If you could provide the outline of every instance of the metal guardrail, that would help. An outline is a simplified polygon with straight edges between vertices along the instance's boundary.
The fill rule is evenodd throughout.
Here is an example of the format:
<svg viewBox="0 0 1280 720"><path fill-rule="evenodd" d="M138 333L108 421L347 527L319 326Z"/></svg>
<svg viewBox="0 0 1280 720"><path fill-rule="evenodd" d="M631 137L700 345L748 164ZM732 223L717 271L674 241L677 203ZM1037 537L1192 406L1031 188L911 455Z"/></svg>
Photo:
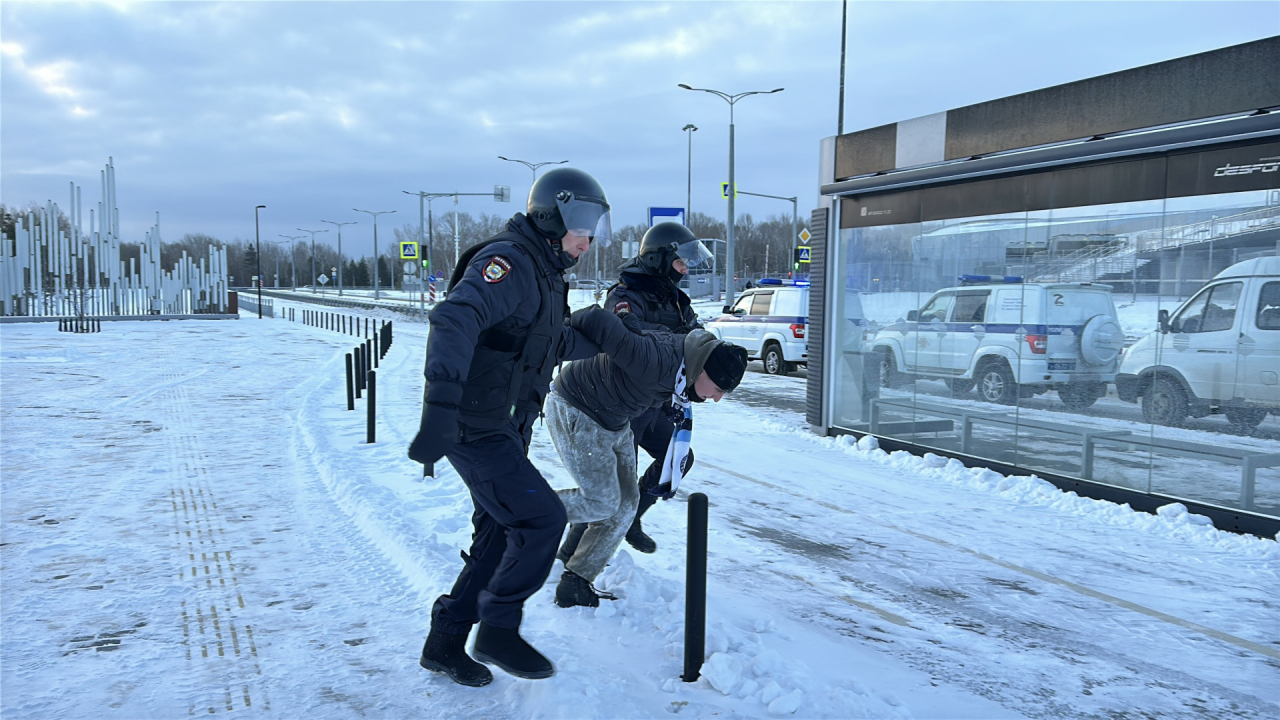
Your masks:
<svg viewBox="0 0 1280 720"><path fill-rule="evenodd" d="M870 401L871 409L869 431L874 434L914 434L910 428L885 427L889 425L905 425L909 423L884 423L883 417L884 408L910 411L914 420L916 413L958 419L961 425L961 453L972 455L973 427L977 424L1040 430L1081 438L1081 479L1093 481L1095 452L1099 443L1124 446L1129 449L1144 447L1153 454L1164 454L1200 460L1207 460L1241 466L1241 487L1239 501L1244 510L1253 510L1256 486L1257 469L1280 466L1280 454L1143 436L1128 430L1118 430L1016 417L1003 413L953 407L904 399L877 398ZM954 428L935 429L927 426L914 432L947 432Z"/></svg>

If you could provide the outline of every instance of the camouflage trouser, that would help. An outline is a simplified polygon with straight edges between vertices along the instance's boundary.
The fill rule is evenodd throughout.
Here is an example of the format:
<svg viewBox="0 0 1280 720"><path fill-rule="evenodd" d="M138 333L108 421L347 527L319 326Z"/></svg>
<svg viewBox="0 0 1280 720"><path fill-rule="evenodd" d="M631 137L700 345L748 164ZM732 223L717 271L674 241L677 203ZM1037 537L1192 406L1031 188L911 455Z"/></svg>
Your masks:
<svg viewBox="0 0 1280 720"><path fill-rule="evenodd" d="M581 411L573 407L553 390L545 402L545 414L548 431L566 469L578 484L577 488L561 489L557 493L564 506L570 523L590 523L566 568L589 581L594 581L621 543L635 516L639 498L636 476L636 455L630 426L614 432L605 429Z"/></svg>

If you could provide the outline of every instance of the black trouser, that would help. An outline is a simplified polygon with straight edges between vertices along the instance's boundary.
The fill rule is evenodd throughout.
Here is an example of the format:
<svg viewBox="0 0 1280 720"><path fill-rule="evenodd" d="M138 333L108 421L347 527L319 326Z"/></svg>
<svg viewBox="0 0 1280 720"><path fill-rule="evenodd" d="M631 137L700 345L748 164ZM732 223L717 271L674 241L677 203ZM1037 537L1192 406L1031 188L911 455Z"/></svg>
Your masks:
<svg viewBox="0 0 1280 720"><path fill-rule="evenodd" d="M432 610L432 626L448 633L465 634L478 620L501 628L518 628L521 623L523 603L544 584L554 562L557 546L567 521L562 503L527 457L525 446L514 436L498 435L456 445L446 455L470 490L474 507L472 520L474 531L470 553L462 552L464 566L451 592L438 598Z"/></svg>

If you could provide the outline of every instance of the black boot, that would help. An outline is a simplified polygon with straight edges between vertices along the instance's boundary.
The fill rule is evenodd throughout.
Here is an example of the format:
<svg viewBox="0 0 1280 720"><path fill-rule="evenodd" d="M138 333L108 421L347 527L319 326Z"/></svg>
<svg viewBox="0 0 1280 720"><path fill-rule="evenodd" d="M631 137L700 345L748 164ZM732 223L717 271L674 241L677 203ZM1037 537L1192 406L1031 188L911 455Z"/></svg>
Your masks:
<svg viewBox="0 0 1280 720"><path fill-rule="evenodd" d="M519 634L518 629L500 628L481 622L479 626L473 651L477 659L495 665L514 676L529 679L538 679L549 678L555 674L554 667L550 661L525 641Z"/></svg>
<svg viewBox="0 0 1280 720"><path fill-rule="evenodd" d="M465 686L478 687L488 685L494 678L488 668L472 659L465 651L466 634L451 634L432 628L424 645L420 663L423 668L447 674L454 681Z"/></svg>
<svg viewBox="0 0 1280 720"><path fill-rule="evenodd" d="M647 554L653 554L657 548L656 542L642 530L641 519L644 513L656 503L657 498L649 494L642 486L636 516L625 537L626 541L637 551Z"/></svg>
<svg viewBox="0 0 1280 720"><path fill-rule="evenodd" d="M580 543L581 539L587 528L587 523L574 523L570 525L569 530L562 545L558 551L556 557L563 563L567 563L572 557Z"/></svg>
<svg viewBox="0 0 1280 720"><path fill-rule="evenodd" d="M590 582L571 571L566 570L563 574L557 588L555 601L558 606L565 608L577 606L592 607L599 607L599 599L616 600L616 596L609 593L597 591Z"/></svg>

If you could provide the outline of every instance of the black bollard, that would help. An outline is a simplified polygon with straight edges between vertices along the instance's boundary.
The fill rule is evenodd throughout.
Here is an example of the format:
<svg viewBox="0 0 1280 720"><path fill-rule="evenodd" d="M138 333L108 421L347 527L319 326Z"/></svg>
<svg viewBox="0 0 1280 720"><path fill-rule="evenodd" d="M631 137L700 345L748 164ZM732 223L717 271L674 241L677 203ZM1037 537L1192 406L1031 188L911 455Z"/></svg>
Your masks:
<svg viewBox="0 0 1280 720"><path fill-rule="evenodd" d="M692 683L698 680L705 655L706 587L708 516L708 497L702 493L692 493L688 499L688 521L685 637L683 681Z"/></svg>
<svg viewBox="0 0 1280 720"><path fill-rule="evenodd" d="M354 375L353 380L355 398L360 399L362 396L362 375L360 355L360 348L357 346L353 351L353 371Z"/></svg>
<svg viewBox="0 0 1280 720"><path fill-rule="evenodd" d="M372 367L375 369L379 367L379 354L376 348L377 346L377 340L372 338L369 342L370 352L373 360Z"/></svg>
<svg viewBox="0 0 1280 720"><path fill-rule="evenodd" d="M352 353L346 353L345 358L347 409L350 411L354 410L354 387L353 364Z"/></svg>
<svg viewBox="0 0 1280 720"><path fill-rule="evenodd" d="M369 371L367 378L368 388L367 411L367 443L374 444L376 439L375 427L376 405L376 371Z"/></svg>

